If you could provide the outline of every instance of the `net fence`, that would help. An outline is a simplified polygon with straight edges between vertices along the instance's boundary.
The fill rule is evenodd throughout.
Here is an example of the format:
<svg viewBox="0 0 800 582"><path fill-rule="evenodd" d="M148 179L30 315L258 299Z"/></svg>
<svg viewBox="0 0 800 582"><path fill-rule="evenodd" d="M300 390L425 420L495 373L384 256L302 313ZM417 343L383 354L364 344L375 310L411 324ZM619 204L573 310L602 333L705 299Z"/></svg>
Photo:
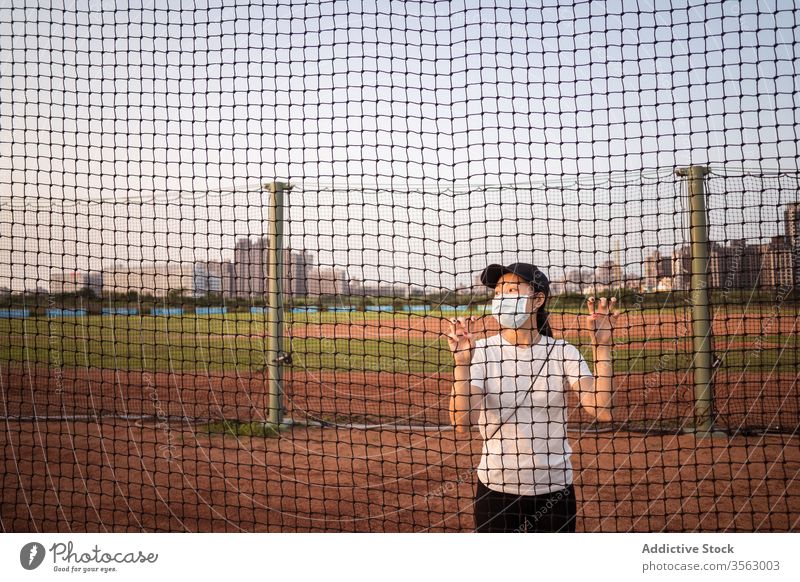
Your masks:
<svg viewBox="0 0 800 582"><path fill-rule="evenodd" d="M348 2L239 3L232 5L120 3L0 8L0 403L2 458L0 525L4 531L469 531L482 528L488 497L553 494L574 483L577 531L795 531L800 513L797 303L800 274L800 219L796 87L799 12L788 2L769 13L754 3L672 3L661 8L612 1L598 14L595 4L437 3L408 1ZM504 293L479 278L488 264L536 264L550 279L546 307L553 338L577 350L556 356L544 376L533 374L545 351L507 351L493 305ZM473 317L479 352L489 359L484 383L471 367L470 391L482 386L471 431L454 431L454 396L461 388L447 337L453 318ZM620 308L608 352L594 350L587 298L616 297ZM611 385L611 422L597 419L573 383L584 364L594 377L593 391ZM504 530L527 531L556 518L552 509L508 517ZM505 419L498 438L488 438L494 405Z"/></svg>

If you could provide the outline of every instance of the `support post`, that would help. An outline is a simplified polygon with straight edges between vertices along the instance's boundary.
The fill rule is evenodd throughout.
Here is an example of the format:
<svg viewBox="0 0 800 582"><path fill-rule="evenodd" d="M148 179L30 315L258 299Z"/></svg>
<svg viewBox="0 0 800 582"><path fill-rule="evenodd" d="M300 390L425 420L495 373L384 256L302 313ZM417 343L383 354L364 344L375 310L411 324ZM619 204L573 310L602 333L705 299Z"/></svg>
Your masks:
<svg viewBox="0 0 800 582"><path fill-rule="evenodd" d="M274 427L279 428L283 420L282 397L282 370L284 353L283 346L283 323L284 319L282 282L283 276L283 200L284 192L292 187L282 182L264 183L264 189L269 193L270 205L269 225L268 276L267 341L267 358L269 409L268 420Z"/></svg>
<svg viewBox="0 0 800 582"><path fill-rule="evenodd" d="M708 226L704 177L709 173L708 167L694 165L677 169L676 174L686 179L690 211L690 229L692 260L691 288L694 386L695 403L694 408L694 425L691 431L700 436L727 436L724 432L714 431L713 418L713 372L712 336L708 277L709 249Z"/></svg>

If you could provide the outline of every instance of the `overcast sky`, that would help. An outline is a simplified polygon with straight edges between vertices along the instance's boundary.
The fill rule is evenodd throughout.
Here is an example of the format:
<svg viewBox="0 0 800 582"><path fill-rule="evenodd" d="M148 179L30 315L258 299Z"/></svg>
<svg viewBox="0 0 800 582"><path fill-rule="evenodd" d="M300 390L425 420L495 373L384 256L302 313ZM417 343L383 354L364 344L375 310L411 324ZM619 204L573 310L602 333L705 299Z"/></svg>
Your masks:
<svg viewBox="0 0 800 582"><path fill-rule="evenodd" d="M445 285L464 280L488 262L525 257L553 270L600 263L617 240L632 271L648 249L682 242L684 218L672 168L693 162L728 169L739 167L797 170L800 111L800 14L793 1L745 2L544 2L545 9L526 8L530 2L335 1L319 2L202 2L63 2L52 9L44 1L0 4L0 286L24 287L47 282L50 267L89 268L116 259L230 258L235 236L265 234L267 213L258 185L273 175L297 185L287 202L291 246L319 252L320 262L346 267L356 277ZM730 179L717 189L741 191L743 200L711 196L715 216L732 229L716 229L717 237L762 239L782 231L780 205L797 199L797 179L782 182ZM498 189L493 186L534 183L531 190Z"/></svg>

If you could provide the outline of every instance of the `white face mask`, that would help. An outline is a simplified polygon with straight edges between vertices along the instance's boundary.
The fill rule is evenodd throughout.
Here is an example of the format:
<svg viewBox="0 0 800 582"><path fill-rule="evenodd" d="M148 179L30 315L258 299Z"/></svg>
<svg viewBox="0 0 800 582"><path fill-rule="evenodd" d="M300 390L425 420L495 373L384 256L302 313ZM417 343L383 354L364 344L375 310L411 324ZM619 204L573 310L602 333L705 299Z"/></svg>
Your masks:
<svg viewBox="0 0 800 582"><path fill-rule="evenodd" d="M509 328L518 328L522 326L532 314L527 309L527 302L530 296L524 295L506 295L494 297L492 304L492 314L498 321L502 327Z"/></svg>

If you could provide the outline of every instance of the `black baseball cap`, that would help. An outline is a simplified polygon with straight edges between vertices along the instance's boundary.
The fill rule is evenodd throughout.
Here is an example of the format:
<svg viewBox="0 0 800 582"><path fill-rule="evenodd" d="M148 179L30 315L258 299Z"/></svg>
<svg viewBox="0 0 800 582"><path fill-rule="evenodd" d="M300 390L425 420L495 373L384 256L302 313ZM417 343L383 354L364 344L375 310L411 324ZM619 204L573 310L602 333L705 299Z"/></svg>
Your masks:
<svg viewBox="0 0 800 582"><path fill-rule="evenodd" d="M549 280L543 272L534 265L526 263L514 263L507 266L496 264L491 264L486 267L481 274L480 279L483 284L487 287L494 288L501 277L507 273L512 273L518 275L533 286L535 290L543 292L549 296Z"/></svg>

